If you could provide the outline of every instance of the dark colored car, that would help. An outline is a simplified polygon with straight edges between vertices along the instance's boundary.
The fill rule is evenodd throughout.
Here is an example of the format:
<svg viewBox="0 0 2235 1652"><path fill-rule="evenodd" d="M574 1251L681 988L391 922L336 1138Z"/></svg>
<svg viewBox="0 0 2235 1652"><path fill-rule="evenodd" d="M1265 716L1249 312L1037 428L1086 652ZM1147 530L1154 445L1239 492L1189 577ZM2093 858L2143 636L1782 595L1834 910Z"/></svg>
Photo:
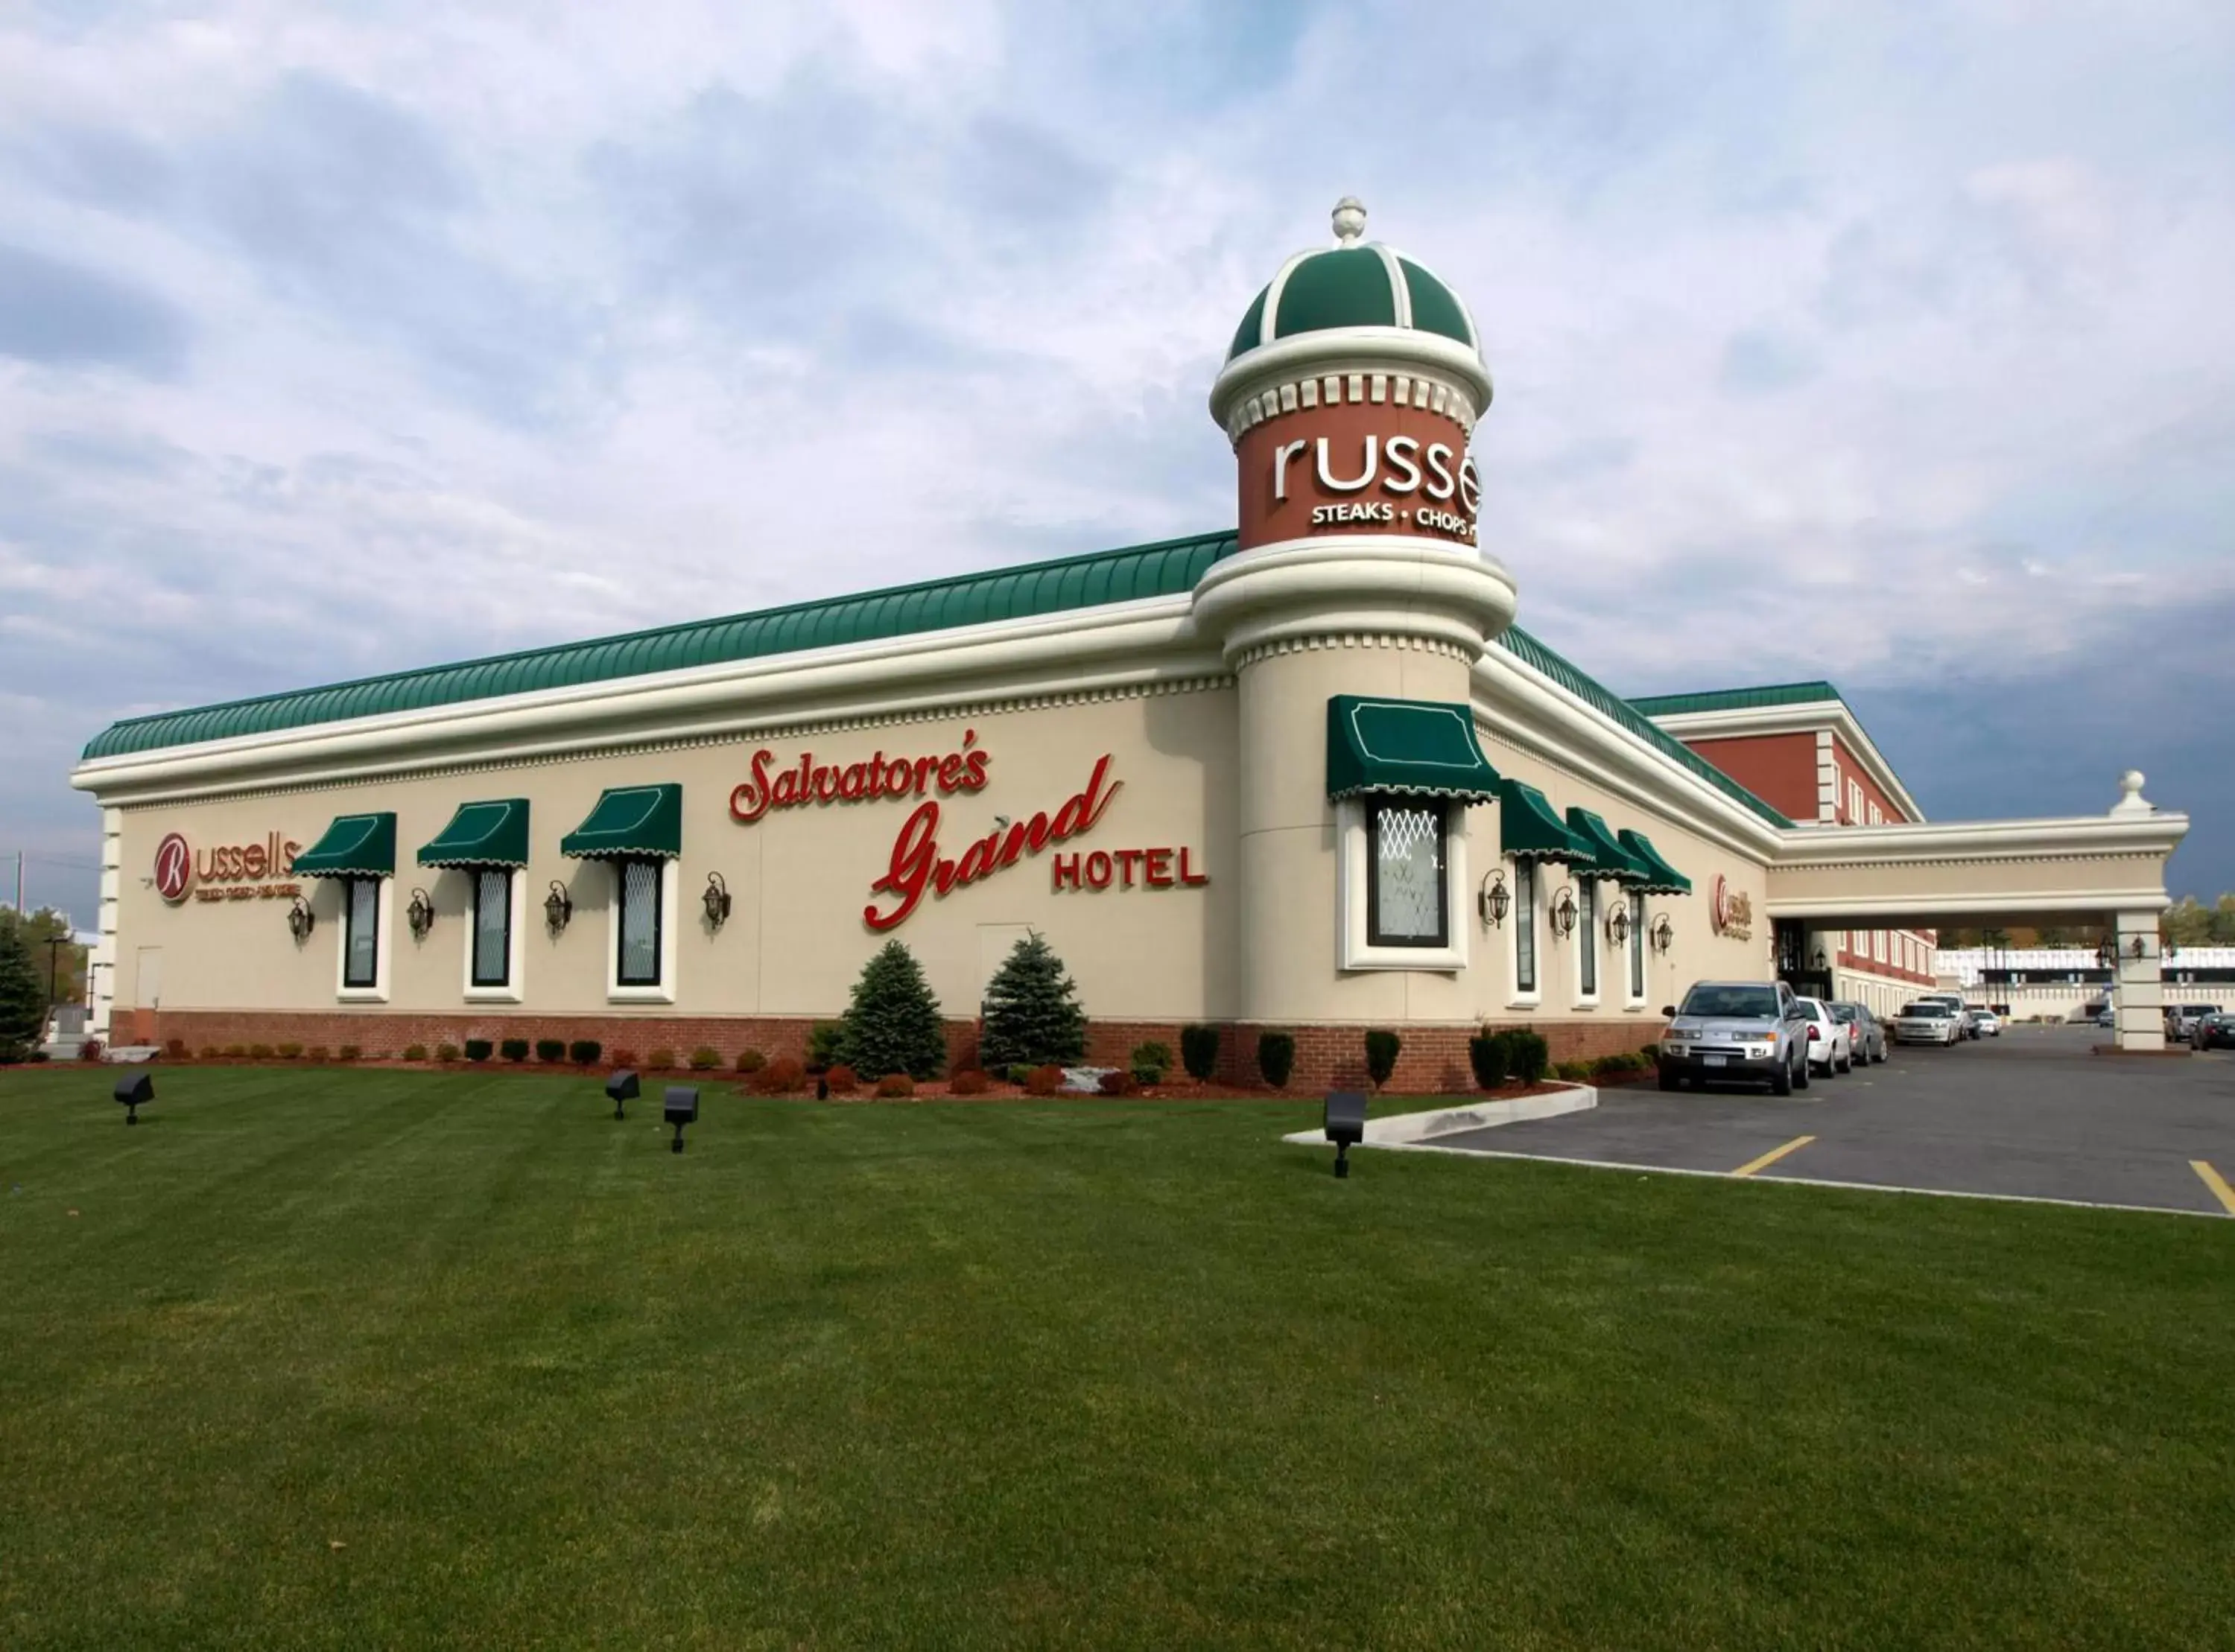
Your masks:
<svg viewBox="0 0 2235 1652"><path fill-rule="evenodd" d="M1831 1001L1826 1006L1834 1019L1850 1025L1853 1060L1858 1063L1884 1063L1887 1059L1887 1035L1884 1027L1866 1006L1845 1001Z"/></svg>
<svg viewBox="0 0 2235 1652"><path fill-rule="evenodd" d="M2195 1019L2190 1035L2191 1048L2200 1050L2219 1048L2235 1048L2235 1011L2215 1010Z"/></svg>

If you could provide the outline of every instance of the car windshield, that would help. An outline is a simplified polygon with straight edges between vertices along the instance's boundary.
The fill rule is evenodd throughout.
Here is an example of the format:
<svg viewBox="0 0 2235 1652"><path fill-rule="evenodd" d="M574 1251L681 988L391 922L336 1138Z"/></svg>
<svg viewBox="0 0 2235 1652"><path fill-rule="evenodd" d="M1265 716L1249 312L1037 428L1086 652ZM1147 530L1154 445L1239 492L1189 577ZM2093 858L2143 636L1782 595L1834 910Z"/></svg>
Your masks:
<svg viewBox="0 0 2235 1652"><path fill-rule="evenodd" d="M1902 1012L1904 1018L1919 1018L1932 1019L1949 1018L1951 1012L1946 1004L1936 1002L1920 1002L1909 1004Z"/></svg>
<svg viewBox="0 0 2235 1652"><path fill-rule="evenodd" d="M1822 1020L1826 1018L1826 1013L1820 1001L1806 998L1797 998L1795 1003L1801 1014L1812 1019Z"/></svg>
<svg viewBox="0 0 2235 1652"><path fill-rule="evenodd" d="M1697 985L1688 993L1680 1012L1684 1016L1774 1019L1779 1015L1777 990L1771 986L1742 984L1714 985Z"/></svg>

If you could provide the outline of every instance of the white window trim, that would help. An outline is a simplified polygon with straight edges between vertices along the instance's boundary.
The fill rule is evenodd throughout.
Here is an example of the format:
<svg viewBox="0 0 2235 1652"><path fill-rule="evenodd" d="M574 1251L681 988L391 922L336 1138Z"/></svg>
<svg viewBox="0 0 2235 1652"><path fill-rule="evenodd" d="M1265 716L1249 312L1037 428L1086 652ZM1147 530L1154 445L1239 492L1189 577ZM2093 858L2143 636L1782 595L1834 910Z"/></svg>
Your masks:
<svg viewBox="0 0 2235 1652"><path fill-rule="evenodd" d="M524 980L527 875L522 868L508 868L510 915L508 933L508 984L500 987L477 986L473 979L479 869L467 869L468 893L462 962L462 996L468 1002L524 1002Z"/></svg>
<svg viewBox="0 0 2235 1652"><path fill-rule="evenodd" d="M1466 808L1456 800L1443 800L1447 944L1441 948L1372 944L1368 937L1369 838L1365 798L1340 799L1335 804L1338 842L1337 938L1338 968L1355 971L1385 970L1437 972L1464 971L1468 959L1466 856Z"/></svg>
<svg viewBox="0 0 2235 1652"><path fill-rule="evenodd" d="M350 879L326 879L340 891L339 911L336 923L336 996L338 1002L384 1002L390 1000L392 978L391 964L395 934L394 893L395 878L390 875L377 879L377 930L375 983L370 987L347 986L349 924Z"/></svg>
<svg viewBox="0 0 2235 1652"><path fill-rule="evenodd" d="M655 985L623 985L618 980L619 934L622 905L619 859L604 860L608 881L607 922L605 941L605 970L607 1002L618 1003L675 1003L676 989L679 863L672 858L641 857L662 859L660 904L660 983Z"/></svg>
<svg viewBox="0 0 2235 1652"><path fill-rule="evenodd" d="M1571 1007L1579 1009L1595 1009L1600 1006L1603 994L1606 957L1601 929L1606 914L1600 879L1577 877L1573 879L1579 908L1575 934L1570 937L1573 957L1570 967ZM1583 966L1587 935L1597 985L1587 994L1582 985ZM1580 909L1585 887L1590 887L1589 913L1587 917Z"/></svg>
<svg viewBox="0 0 2235 1652"><path fill-rule="evenodd" d="M1546 961L1544 932L1544 889L1540 866L1535 862L1511 861L1511 878L1516 893L1506 925L1506 963L1509 989L1506 1007L1511 1009L1533 1009L1542 1006ZM1524 867L1536 873L1528 919L1534 940L1537 987L1524 992L1519 987L1518 950L1521 920L1517 889Z"/></svg>

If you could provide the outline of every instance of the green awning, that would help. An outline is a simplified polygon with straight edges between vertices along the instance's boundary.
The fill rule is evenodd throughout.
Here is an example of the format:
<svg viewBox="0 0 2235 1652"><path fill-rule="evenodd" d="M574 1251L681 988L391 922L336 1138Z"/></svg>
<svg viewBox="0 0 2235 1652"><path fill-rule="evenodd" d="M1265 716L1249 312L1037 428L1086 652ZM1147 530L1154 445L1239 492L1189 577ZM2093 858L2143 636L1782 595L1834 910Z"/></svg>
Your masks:
<svg viewBox="0 0 2235 1652"><path fill-rule="evenodd" d="M680 785L670 784L606 789L583 824L561 839L560 852L571 858L679 857L682 820Z"/></svg>
<svg viewBox="0 0 2235 1652"><path fill-rule="evenodd" d="M1571 806L1567 812L1566 823L1570 832L1590 849L1600 877L1631 885L1642 885L1650 881L1651 872L1621 844L1601 816L1580 806Z"/></svg>
<svg viewBox="0 0 2235 1652"><path fill-rule="evenodd" d="M1497 798L1499 778L1484 757L1477 740L1471 708L1459 704L1336 695L1328 700L1327 795L1338 800L1373 792L1490 800Z"/></svg>
<svg viewBox="0 0 2235 1652"><path fill-rule="evenodd" d="M1640 885L1647 893L1690 895L1693 887L1688 878L1675 870L1660 856L1649 839L1642 833L1625 828L1620 833L1622 844L1648 872L1650 880Z"/></svg>
<svg viewBox="0 0 2235 1652"><path fill-rule="evenodd" d="M1563 825L1542 792L1510 777L1502 782L1500 818L1502 853L1518 861L1545 859L1558 861L1582 870L1594 866L1595 858L1589 848Z"/></svg>
<svg viewBox="0 0 2235 1652"><path fill-rule="evenodd" d="M296 856L292 870L295 875L331 878L390 877L394 874L397 818L393 812L340 816L334 819L316 844Z"/></svg>
<svg viewBox="0 0 2235 1652"><path fill-rule="evenodd" d="M463 803L441 833L416 852L420 865L441 868L527 867L529 855L529 802L524 799Z"/></svg>

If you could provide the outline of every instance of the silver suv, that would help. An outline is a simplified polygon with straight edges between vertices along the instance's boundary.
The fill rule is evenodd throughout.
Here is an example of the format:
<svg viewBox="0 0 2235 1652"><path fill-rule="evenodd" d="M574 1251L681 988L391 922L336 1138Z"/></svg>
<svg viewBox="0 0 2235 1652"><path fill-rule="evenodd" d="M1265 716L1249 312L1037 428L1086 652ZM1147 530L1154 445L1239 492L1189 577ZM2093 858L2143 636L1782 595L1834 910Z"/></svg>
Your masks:
<svg viewBox="0 0 2235 1652"><path fill-rule="evenodd" d="M1691 987L1681 1006L1663 1009L1671 1022L1659 1051L1659 1085L1664 1092L1681 1088L1688 1081L1766 1083L1779 1097L1809 1087L1806 1039L1809 1020L1790 987L1782 982L1701 982Z"/></svg>

